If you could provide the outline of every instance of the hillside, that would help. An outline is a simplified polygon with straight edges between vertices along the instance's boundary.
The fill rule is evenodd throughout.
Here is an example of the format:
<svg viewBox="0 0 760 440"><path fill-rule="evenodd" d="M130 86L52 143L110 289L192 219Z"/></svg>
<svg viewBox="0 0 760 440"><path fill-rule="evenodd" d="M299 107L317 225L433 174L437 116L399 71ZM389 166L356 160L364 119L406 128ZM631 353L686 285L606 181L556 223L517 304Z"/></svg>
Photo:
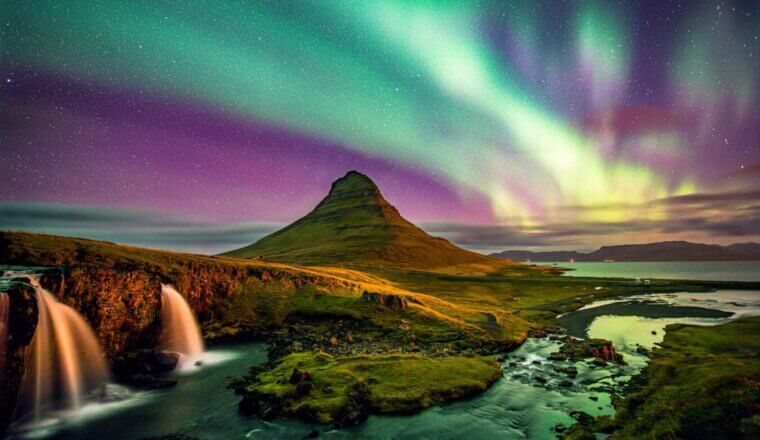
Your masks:
<svg viewBox="0 0 760 440"><path fill-rule="evenodd" d="M497 269L503 267L504 263L490 257L462 249L441 238L432 237L402 217L394 206L387 202L374 182L368 177L355 171L350 171L343 177L334 182L329 193L310 213L286 227L246 247L229 252L222 255L244 258L256 258L297 264L316 265L346 264L350 265L399 268L429 269L468 265L482 266L488 269Z"/></svg>
<svg viewBox="0 0 760 440"><path fill-rule="evenodd" d="M520 250L512 250L491 254L493 257L518 261L567 261L596 262L608 260L621 261L729 261L760 260L760 244L754 243L743 243L726 246L712 245L682 241L669 241L656 243L629 245L605 246L593 252L583 253L572 251L552 251L536 252Z"/></svg>

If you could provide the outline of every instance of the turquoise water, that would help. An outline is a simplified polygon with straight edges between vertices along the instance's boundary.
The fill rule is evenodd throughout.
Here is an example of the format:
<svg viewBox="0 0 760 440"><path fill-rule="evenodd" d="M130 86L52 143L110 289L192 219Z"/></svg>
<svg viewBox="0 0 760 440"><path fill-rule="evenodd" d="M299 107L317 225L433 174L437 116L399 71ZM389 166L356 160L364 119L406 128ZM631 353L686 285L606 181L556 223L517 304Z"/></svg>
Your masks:
<svg viewBox="0 0 760 440"><path fill-rule="evenodd" d="M567 427L575 422L570 412L582 411L595 416L613 414L612 396L620 394L624 385L647 364L649 358L636 352L637 347L651 348L663 339L665 325L676 322L703 325L716 325L739 317L760 315L760 292L722 290L717 292L640 295L595 302L564 316L563 320L583 320L584 334L612 340L628 362L627 366L594 367L589 362L549 361L547 356L558 349L558 343L547 339L531 339L510 354L504 365L504 377L483 394L472 399L434 408L409 416L372 416L364 423L354 427L338 430L293 420L260 421L255 418L241 416L237 410L239 397L226 387L232 380L244 376L250 367L266 361L265 345L259 343L224 347L207 351L203 365L190 371L177 373L178 385L172 389L135 392L125 401L107 404L91 404L74 414L63 414L60 418L44 421L42 425L16 433L17 438L107 439L111 440L134 439L178 433L202 439L301 439L316 427L320 432L320 438L353 439L476 439L513 438L549 439L558 437L556 427ZM630 267L624 275L613 266L632 265L641 267L652 263L598 263L609 268L605 276L633 276ZM623 316L596 312L591 321L587 319L589 309L618 310L620 306L613 303L632 304ZM719 310L733 315L720 317L688 316L688 310ZM673 307L673 315L647 312L642 303ZM577 378L555 371L554 366L577 367ZM673 279L675 273L661 275ZM715 267L707 272L716 273Z"/></svg>
<svg viewBox="0 0 760 440"><path fill-rule="evenodd" d="M548 262L534 263L553 265L574 269L565 274L569 276L598 277L649 278L659 278L728 281L760 281L760 261L719 261L715 262L574 262Z"/></svg>

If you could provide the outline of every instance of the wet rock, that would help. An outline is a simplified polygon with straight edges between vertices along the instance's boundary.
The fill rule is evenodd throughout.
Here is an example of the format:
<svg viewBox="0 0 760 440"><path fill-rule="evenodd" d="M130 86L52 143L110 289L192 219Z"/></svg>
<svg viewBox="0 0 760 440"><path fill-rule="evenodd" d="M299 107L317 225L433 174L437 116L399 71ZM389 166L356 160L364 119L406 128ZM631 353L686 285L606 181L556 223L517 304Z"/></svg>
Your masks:
<svg viewBox="0 0 760 440"><path fill-rule="evenodd" d="M546 384L547 383L547 379L545 377L541 376L535 376L533 379L537 382L542 384Z"/></svg>
<svg viewBox="0 0 760 440"><path fill-rule="evenodd" d="M289 382L292 384L297 384L304 381L310 381L312 378L311 374L308 371L296 368L291 375Z"/></svg>
<svg viewBox="0 0 760 440"><path fill-rule="evenodd" d="M589 399L593 401L597 401L599 400L598 396L591 395L590 397L589 395Z"/></svg>
<svg viewBox="0 0 760 440"><path fill-rule="evenodd" d="M536 365L540 365L542 364L540 360L534 360L533 359L532 364Z"/></svg>
<svg viewBox="0 0 760 440"><path fill-rule="evenodd" d="M148 375L152 376L165 374L175 369L178 364L180 357L178 353L158 351L154 350L137 350L114 357L112 361L112 371L115 378L122 382L137 385L140 380L132 379L135 377L143 377Z"/></svg>
<svg viewBox="0 0 760 440"><path fill-rule="evenodd" d="M637 353L640 354L647 356L651 355L650 354L649 350L643 347L637 347L636 350Z"/></svg>
<svg viewBox="0 0 760 440"><path fill-rule="evenodd" d="M577 368L573 366L564 366L558 365L553 367L554 370L560 373L563 373L568 375L569 376L573 377L577 376L578 372Z"/></svg>
<svg viewBox="0 0 760 440"><path fill-rule="evenodd" d="M503 354L502 354L495 356L495 360L500 363L503 363L507 360L507 356Z"/></svg>
<svg viewBox="0 0 760 440"><path fill-rule="evenodd" d="M614 362L625 366L623 356L617 353L612 342L602 339L582 339L568 338L558 352L551 355L559 354L566 356L568 360L578 361L589 358L594 358L604 362Z"/></svg>
<svg viewBox="0 0 760 440"><path fill-rule="evenodd" d="M509 367L513 367L513 368L518 366L519 365L518 362L512 361L509 362Z"/></svg>
<svg viewBox="0 0 760 440"><path fill-rule="evenodd" d="M651 333L653 335L657 335L657 332L654 330L652 330Z"/></svg>
<svg viewBox="0 0 760 440"><path fill-rule="evenodd" d="M571 387L575 384L571 381L566 379L564 380L562 380L559 384L559 386L564 387Z"/></svg>
<svg viewBox="0 0 760 440"><path fill-rule="evenodd" d="M151 360L153 370L160 373L165 372L171 371L175 369L179 361L180 355L176 353L170 352L156 352ZM199 361L195 364L197 365L201 362Z"/></svg>
<svg viewBox="0 0 760 440"><path fill-rule="evenodd" d="M562 353L557 352L549 355L547 359L553 361L562 361L567 360L567 355L562 354Z"/></svg>
<svg viewBox="0 0 760 440"><path fill-rule="evenodd" d="M122 401L128 399L130 396L128 389L111 384L104 384L101 388L98 397L98 401L101 403L106 403Z"/></svg>
<svg viewBox="0 0 760 440"><path fill-rule="evenodd" d="M6 292L9 298L8 323L8 335L7 344L5 348L4 357L0 362L0 404L0 435L3 427L7 426L11 420L13 412L18 401L18 392L24 371L24 354L33 337L37 325L38 315L38 309L35 289L27 283L18 283L10 286Z"/></svg>
<svg viewBox="0 0 760 440"><path fill-rule="evenodd" d="M594 417L586 412L573 410L569 413L572 418L576 420L579 424L584 425L589 425L594 422Z"/></svg>

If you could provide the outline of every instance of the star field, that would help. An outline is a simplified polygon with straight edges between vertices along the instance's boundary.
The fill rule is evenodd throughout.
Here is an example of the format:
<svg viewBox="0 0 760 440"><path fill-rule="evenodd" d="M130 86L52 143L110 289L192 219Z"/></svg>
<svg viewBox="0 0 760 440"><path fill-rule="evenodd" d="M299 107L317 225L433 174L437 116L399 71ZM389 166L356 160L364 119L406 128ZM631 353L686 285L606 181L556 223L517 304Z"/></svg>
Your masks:
<svg viewBox="0 0 760 440"><path fill-rule="evenodd" d="M0 226L125 240L142 244L208 250L214 246L158 242L129 235L185 226L226 231L248 225L258 233L303 215L320 200L333 180L354 168L371 176L403 215L432 232L479 250L519 246L579 247L675 238L725 243L758 239L760 202L759 15L757 2L602 1L484 2L275 2L32 1L3 3L0 33L0 175L4 175ZM87 212L91 221L59 223L62 213ZM129 228L97 213L121 212L133 222ZM704 194L716 199L703 204Z"/></svg>

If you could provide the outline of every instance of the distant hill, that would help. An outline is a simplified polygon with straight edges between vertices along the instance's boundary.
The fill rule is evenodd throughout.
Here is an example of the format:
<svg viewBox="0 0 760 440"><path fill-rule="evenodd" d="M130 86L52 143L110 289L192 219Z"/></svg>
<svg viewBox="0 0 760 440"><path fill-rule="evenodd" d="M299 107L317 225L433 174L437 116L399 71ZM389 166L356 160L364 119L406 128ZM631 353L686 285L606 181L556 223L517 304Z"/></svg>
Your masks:
<svg viewBox="0 0 760 440"><path fill-rule="evenodd" d="M466 265L479 265L496 268L504 267L504 262L488 256L462 249L441 238L431 236L402 217L396 208L386 201L378 188L370 178L356 171L351 171L334 182L328 194L310 213L284 228L247 246L222 255L244 258L256 258L297 264L320 265L349 264L353 265L398 268L428 269Z"/></svg>
<svg viewBox="0 0 760 440"><path fill-rule="evenodd" d="M669 241L648 244L605 246L593 252L583 253L572 251L554 251L536 252L520 250L512 250L491 254L493 257L518 261L586 261L590 262L611 260L618 261L729 261L754 260L760 260L760 243L742 243L725 246L694 243L683 241Z"/></svg>

